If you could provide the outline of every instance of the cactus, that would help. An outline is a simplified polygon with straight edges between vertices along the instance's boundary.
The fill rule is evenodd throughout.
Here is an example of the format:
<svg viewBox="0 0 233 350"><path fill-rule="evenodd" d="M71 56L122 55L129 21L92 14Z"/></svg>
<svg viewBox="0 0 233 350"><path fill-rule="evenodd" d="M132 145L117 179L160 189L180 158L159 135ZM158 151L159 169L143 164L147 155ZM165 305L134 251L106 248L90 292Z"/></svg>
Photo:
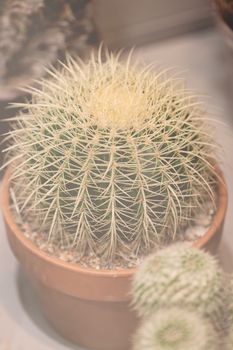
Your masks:
<svg viewBox="0 0 233 350"><path fill-rule="evenodd" d="M229 276L228 275L229 282L227 286L228 286L228 298L226 301L226 308L228 312L228 332L226 336L224 338L224 342L223 340L224 346L225 344L224 350L232 350L233 348L233 275Z"/></svg>
<svg viewBox="0 0 233 350"><path fill-rule="evenodd" d="M206 125L205 113L199 103L183 86L180 79L169 77L167 72L154 72L151 67L144 67L137 62L133 62L130 55L126 62L122 61L119 56L108 52L104 58L100 50L97 57L93 54L88 62L77 62L70 58L61 71L55 69L50 71L51 79L42 81L42 90L30 89L33 97L32 103L22 105L24 112L16 120L16 125L9 136L14 144L9 147L9 159L6 165L12 163L13 175L12 185L23 219L35 218L39 230L46 233L48 239L76 249L83 254L95 253L106 261L111 261L120 256L124 259L149 253L157 246L179 239L179 229L189 224L196 212L200 210L207 200L214 200L216 177L214 166L214 144Z"/></svg>
<svg viewBox="0 0 233 350"><path fill-rule="evenodd" d="M228 282L226 286L228 290L228 298L227 303L230 315L232 322L233 324L233 274L229 274L228 276L227 274L227 278Z"/></svg>
<svg viewBox="0 0 233 350"><path fill-rule="evenodd" d="M79 0L75 2L74 0L2 0L0 6L0 85L3 96L7 95L6 88L10 91L22 85L27 85L31 80L42 76L45 72L44 68L56 63L58 59L64 60L66 50L73 54L83 55L91 43L94 32L87 6L90 0Z"/></svg>
<svg viewBox="0 0 233 350"><path fill-rule="evenodd" d="M208 316L214 321L222 320L222 313L224 309L225 294L223 293L224 279L223 273L215 258L204 252L192 247L188 244L175 244L162 250L146 259L135 276L133 284L133 304L139 315L143 316L151 314L161 307L168 305L180 305L195 309Z"/></svg>
<svg viewBox="0 0 233 350"><path fill-rule="evenodd" d="M229 330L230 328L230 333L232 333L233 334L233 275L226 275L225 289L225 316L225 321L226 329ZM229 336L231 337L231 338L233 342L233 335Z"/></svg>
<svg viewBox="0 0 233 350"><path fill-rule="evenodd" d="M134 343L133 350L208 350L218 350L219 341L216 333L210 322L204 318L199 313L192 311L184 310L180 308L172 308L170 309L161 309L147 319L139 329L134 339Z"/></svg>

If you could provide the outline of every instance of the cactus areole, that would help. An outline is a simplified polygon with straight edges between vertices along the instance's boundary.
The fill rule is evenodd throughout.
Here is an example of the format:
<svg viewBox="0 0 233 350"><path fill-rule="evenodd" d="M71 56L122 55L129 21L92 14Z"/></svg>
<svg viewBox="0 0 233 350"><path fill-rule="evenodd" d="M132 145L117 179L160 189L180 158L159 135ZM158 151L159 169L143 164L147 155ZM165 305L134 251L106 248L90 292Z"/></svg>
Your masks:
<svg viewBox="0 0 233 350"><path fill-rule="evenodd" d="M14 253L35 283L45 314L52 324L66 337L88 348L98 350L126 350L130 348L131 336L137 325L137 318L129 306L131 283L135 268L120 268L96 269L66 262L44 252L23 234L21 223L28 222L33 230L41 232L48 242L59 244L66 250L73 249L85 256L92 255L99 257L110 266L120 256L123 262L132 257L139 257L150 253L156 248L179 239L180 228L185 227L205 202L217 200L216 211L211 226L203 237L194 242L196 246L215 251L220 239L227 203L227 195L224 180L215 160L214 150L215 146L206 123L205 111L192 95L185 89L181 80L165 72L156 72L153 67L143 67L133 61L130 55L125 62L117 56L107 52L103 60L101 51L85 63L69 59L60 71L50 70L51 79L41 81L42 90L31 88L32 102L23 104L22 113L14 120L14 127L9 136L8 158L5 164L11 167L6 173L3 186L3 211L10 244Z"/></svg>

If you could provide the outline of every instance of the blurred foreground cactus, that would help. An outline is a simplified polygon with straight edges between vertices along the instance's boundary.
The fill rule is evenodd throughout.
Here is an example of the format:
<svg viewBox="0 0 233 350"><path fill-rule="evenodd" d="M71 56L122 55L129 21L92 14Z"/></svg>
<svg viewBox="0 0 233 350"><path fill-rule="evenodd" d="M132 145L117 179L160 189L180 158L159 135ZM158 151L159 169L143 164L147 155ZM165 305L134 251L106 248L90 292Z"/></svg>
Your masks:
<svg viewBox="0 0 233 350"><path fill-rule="evenodd" d="M179 307L180 308L170 308L161 309L147 319L146 320L139 329L134 339L134 345L133 350L208 350L219 350L219 340L215 331L211 323L197 312L193 311L185 310Z"/></svg>
<svg viewBox="0 0 233 350"><path fill-rule="evenodd" d="M220 267L216 259L207 253L199 250L186 243L180 243L161 250L146 259L140 267L134 278L132 292L134 307L141 319L142 323L133 341L135 350L141 349L148 350L162 350L205 349L228 350L232 349L233 309L233 283L229 283L229 279Z"/></svg>
<svg viewBox="0 0 233 350"><path fill-rule="evenodd" d="M141 316L152 314L159 308L167 305L174 306L179 305L193 308L204 314L218 317L221 312L222 312L225 300L223 291L224 277L222 270L219 266L217 260L212 256L196 248L191 247L190 244L176 244L160 251L146 259L135 276L133 286L133 301L135 308Z"/></svg>
<svg viewBox="0 0 233 350"><path fill-rule="evenodd" d="M72 54L84 55L94 39L94 31L88 7L90 2L89 0L2 0L0 4L0 99L10 98L16 94L15 88L29 83L32 78L38 78L44 74L44 67L55 63L59 59L64 59L66 49Z"/></svg>
<svg viewBox="0 0 233 350"><path fill-rule="evenodd" d="M226 347L226 350L230 350L233 349L233 275L229 275L231 276L228 276L229 281L227 285L228 289L228 298L226 299L226 303L228 311L229 324L229 328L224 340L224 343Z"/></svg>
<svg viewBox="0 0 233 350"><path fill-rule="evenodd" d="M100 50L98 57L93 56L87 63L70 59L61 71L55 70L50 71L51 80L43 80L41 91L33 88L29 90L33 97L32 103L23 104L24 111L16 120L15 129L9 134L12 144L9 148L9 159L7 164L11 164L13 174L12 187L15 193L20 213L24 221L30 218L37 224L37 230L44 232L48 239L76 249L83 254L94 253L107 261L112 261L119 255L126 259L132 255L148 254L155 247L179 239L180 228L188 225L206 201L214 200L215 189L215 178L213 141L206 123L205 112L195 98L185 89L181 80L174 77L168 77L166 72L156 72L150 67L145 67L133 62L129 55L127 62L121 61L119 57L107 52L102 62Z"/></svg>

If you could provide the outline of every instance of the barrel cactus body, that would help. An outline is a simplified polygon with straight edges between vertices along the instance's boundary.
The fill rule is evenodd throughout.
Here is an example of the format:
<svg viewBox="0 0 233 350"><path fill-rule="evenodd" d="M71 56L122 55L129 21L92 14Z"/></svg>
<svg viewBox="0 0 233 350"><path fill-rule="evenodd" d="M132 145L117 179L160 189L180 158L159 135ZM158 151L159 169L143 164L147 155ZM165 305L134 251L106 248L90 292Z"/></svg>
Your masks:
<svg viewBox="0 0 233 350"><path fill-rule="evenodd" d="M146 316L152 314L162 307L167 306L184 306L190 309L194 309L209 317L215 324L217 329L222 327L221 323L224 317L225 303L225 299L224 286L225 282L223 273L216 259L210 255L198 249L192 247L188 244L175 244L158 252L145 260L134 278L133 289L133 297L135 308L141 316Z"/></svg>
<svg viewBox="0 0 233 350"><path fill-rule="evenodd" d="M165 72L156 73L151 67L143 67L129 59L125 62L108 52L103 63L100 57L93 57L86 63L74 61L70 58L61 71L56 70L50 71L51 79L42 81L42 90L30 89L33 96L32 103L23 105L25 111L17 119L15 129L10 133L14 143L9 149L13 172L12 183L22 217L36 217L39 230L46 233L49 239L59 241L64 245L71 246L84 253L92 252L108 260L112 260L119 255L127 257L149 252L156 246L179 238L179 229L188 224L197 210L199 211L205 201L213 199L214 193L214 174L212 141L205 123L205 113L192 95L186 91L179 79L169 78Z"/></svg>
<svg viewBox="0 0 233 350"><path fill-rule="evenodd" d="M210 322L195 312L191 312L187 310L183 310L180 308L174 308L170 309L162 309L157 312L146 320L138 331L134 339L134 350L188 350L218 350L218 338Z"/></svg>

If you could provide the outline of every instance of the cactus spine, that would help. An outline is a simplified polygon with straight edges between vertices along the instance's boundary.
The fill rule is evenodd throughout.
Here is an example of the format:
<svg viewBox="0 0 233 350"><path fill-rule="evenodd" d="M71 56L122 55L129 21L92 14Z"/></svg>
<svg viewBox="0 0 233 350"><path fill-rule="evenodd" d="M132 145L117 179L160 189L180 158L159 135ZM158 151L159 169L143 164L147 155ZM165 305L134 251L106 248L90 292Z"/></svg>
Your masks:
<svg viewBox="0 0 233 350"><path fill-rule="evenodd" d="M188 93L178 79L168 78L165 72L153 72L150 67L144 67L132 62L130 56L125 63L117 56L107 52L104 63L99 52L98 58L94 56L86 63L69 59L61 71L53 70L49 73L53 79L42 82L42 90L30 89L33 96L33 103L23 104L24 112L11 134L14 144L9 147L10 155L9 163L14 167L12 184L23 217L35 217L40 231L47 232L48 239L58 241L83 253L93 252L110 262L119 254L126 258L130 255L148 254L155 246L179 239L179 231L181 227L187 225L206 200L214 198L214 185L215 180L213 142L206 127L203 109L193 96Z"/></svg>

